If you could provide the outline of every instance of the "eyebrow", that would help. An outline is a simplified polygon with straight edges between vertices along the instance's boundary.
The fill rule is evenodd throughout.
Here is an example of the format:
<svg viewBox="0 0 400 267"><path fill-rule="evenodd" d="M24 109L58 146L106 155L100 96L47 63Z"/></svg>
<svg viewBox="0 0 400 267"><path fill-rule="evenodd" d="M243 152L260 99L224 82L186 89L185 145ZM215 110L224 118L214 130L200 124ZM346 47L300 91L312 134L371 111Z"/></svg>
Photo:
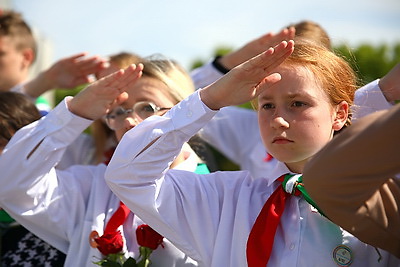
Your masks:
<svg viewBox="0 0 400 267"><path fill-rule="evenodd" d="M306 94L293 93L289 93L285 95L285 97L292 98L292 99L297 97L299 96L303 96ZM271 100L274 98L269 95L267 95L265 96L260 97L261 100ZM308 93L307 95L309 96Z"/></svg>

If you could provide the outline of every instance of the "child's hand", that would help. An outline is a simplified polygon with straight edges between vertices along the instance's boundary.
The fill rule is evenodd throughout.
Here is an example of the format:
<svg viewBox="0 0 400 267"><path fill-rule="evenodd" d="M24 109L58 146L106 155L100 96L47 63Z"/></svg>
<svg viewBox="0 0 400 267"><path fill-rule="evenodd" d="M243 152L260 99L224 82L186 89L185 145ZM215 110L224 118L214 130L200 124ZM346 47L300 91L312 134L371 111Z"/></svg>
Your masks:
<svg viewBox="0 0 400 267"><path fill-rule="evenodd" d="M100 58L96 56L85 58L86 53L81 53L67 58L62 59L53 64L49 70L45 74L47 80L51 82L51 88L60 88L64 89L75 88L76 86L91 82L88 75L93 74L97 72L105 67L107 63L105 59Z"/></svg>
<svg viewBox="0 0 400 267"><path fill-rule="evenodd" d="M91 84L83 90L68 102L68 107L71 112L81 117L93 120L100 118L115 107L125 101L128 97L128 95L125 91L136 82L135 81L141 77L143 68L142 64L135 65L133 64L124 70L120 70L109 75Z"/></svg>
<svg viewBox="0 0 400 267"><path fill-rule="evenodd" d="M219 60L222 65L229 69L231 69L246 61L259 54L263 52L270 47L274 47L283 41L288 41L293 39L295 35L295 30L294 26L289 28L286 28L277 33L270 32L263 35L256 39L249 42L242 47L237 50L235 50L220 58Z"/></svg>
<svg viewBox="0 0 400 267"><path fill-rule="evenodd" d="M37 97L49 90L58 88L67 89L71 89L83 84L90 82L90 74L93 74L105 68L107 64L106 60L96 56L85 58L86 53L81 53L60 60L55 63L48 69L41 73L24 85L25 93L32 97Z"/></svg>
<svg viewBox="0 0 400 267"><path fill-rule="evenodd" d="M273 73L276 67L280 65L293 52L294 46L294 41L283 41L273 48L271 48L236 67L214 83L204 88L200 91L200 95L203 102L210 108L216 110L226 106L243 104L251 100L258 95L265 89L274 83L278 82L281 78L278 73Z"/></svg>

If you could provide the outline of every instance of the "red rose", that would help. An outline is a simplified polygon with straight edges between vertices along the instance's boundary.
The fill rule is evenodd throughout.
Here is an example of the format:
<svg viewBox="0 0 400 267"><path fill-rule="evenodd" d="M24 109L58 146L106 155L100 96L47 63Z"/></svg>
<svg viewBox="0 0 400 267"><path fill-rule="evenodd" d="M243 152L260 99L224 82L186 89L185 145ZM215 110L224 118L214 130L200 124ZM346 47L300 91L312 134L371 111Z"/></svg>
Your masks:
<svg viewBox="0 0 400 267"><path fill-rule="evenodd" d="M136 235L137 241L140 246L149 248L153 250L157 249L157 248L163 241L163 237L149 226L145 224L138 226L136 230Z"/></svg>
<svg viewBox="0 0 400 267"><path fill-rule="evenodd" d="M102 254L106 256L110 254L112 254L119 253L123 248L123 239L121 234L119 230L116 232L106 233L101 236L102 237L96 238L94 239L98 245L98 247L97 247Z"/></svg>

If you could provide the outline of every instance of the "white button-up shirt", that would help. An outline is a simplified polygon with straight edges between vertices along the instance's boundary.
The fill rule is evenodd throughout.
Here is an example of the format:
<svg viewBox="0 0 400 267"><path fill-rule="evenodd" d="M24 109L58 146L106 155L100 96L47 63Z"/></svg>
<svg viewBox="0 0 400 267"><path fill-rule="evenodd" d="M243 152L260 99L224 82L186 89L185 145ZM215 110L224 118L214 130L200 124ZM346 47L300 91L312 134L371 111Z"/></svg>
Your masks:
<svg viewBox="0 0 400 267"><path fill-rule="evenodd" d="M160 233L167 237L179 248L203 266L218 267L222 266L239 267L247 266L246 255L246 244L251 229L263 205L279 184L275 181L268 187L269 181L274 181L283 174L289 172L283 163L278 162L273 170L265 174L263 178L253 179L248 171L226 172L216 172L205 176L178 170L167 170L170 163L179 152L181 145L206 124L217 113L204 106L197 91L162 117L153 116L125 134L118 147L106 171L106 180L112 190L137 214L144 220L148 222ZM302 197L291 197L288 201L280 224L277 230L269 266L336 266L340 263L347 262L354 266L398 266L398 259L381 250L382 259L378 262L379 256L375 248L363 243L319 214Z"/></svg>
<svg viewBox="0 0 400 267"><path fill-rule="evenodd" d="M67 254L65 266L97 266L93 262L99 261L102 257L98 249L89 246L89 234L94 230L102 235L106 224L119 205L119 200L110 190L104 180L105 165L101 164L97 166L73 166L63 171L53 168L61 158L67 146L76 139L80 133L90 125L91 121L76 116L67 110L66 104L63 102L38 122L31 124L17 132L10 141L0 156L0 207L4 208L13 218L33 233L58 249ZM193 261L171 244L168 240L164 239L163 247L159 246L151 255L152 266L197 266L197 263ZM144 223L141 219L131 213L127 220L119 229L124 237L124 250L127 256L138 258L139 253L135 230L137 226ZM196 157L191 154L180 168L190 171L195 171L197 164Z"/></svg>

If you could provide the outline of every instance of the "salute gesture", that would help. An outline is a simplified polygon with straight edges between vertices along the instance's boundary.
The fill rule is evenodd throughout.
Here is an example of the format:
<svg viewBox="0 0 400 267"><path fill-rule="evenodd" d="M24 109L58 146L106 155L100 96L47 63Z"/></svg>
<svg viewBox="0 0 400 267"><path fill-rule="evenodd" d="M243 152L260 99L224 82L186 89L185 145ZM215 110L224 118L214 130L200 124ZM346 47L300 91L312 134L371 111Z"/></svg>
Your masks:
<svg viewBox="0 0 400 267"><path fill-rule="evenodd" d="M273 73L274 69L282 63L294 50L294 42L292 41L283 41L272 49L272 47L262 53L239 65L211 85L204 88L200 91L200 95L203 102L210 108L216 110L226 106L243 104L251 100L260 94L264 90L281 79L280 75L277 73Z"/></svg>
<svg viewBox="0 0 400 267"><path fill-rule="evenodd" d="M125 69L122 69L107 76L93 83L88 86L68 102L68 107L70 111L76 115L93 120L100 118L118 105L125 101L128 97L128 95L125 91L137 81L142 75L143 66L141 63L137 65L133 64Z"/></svg>

